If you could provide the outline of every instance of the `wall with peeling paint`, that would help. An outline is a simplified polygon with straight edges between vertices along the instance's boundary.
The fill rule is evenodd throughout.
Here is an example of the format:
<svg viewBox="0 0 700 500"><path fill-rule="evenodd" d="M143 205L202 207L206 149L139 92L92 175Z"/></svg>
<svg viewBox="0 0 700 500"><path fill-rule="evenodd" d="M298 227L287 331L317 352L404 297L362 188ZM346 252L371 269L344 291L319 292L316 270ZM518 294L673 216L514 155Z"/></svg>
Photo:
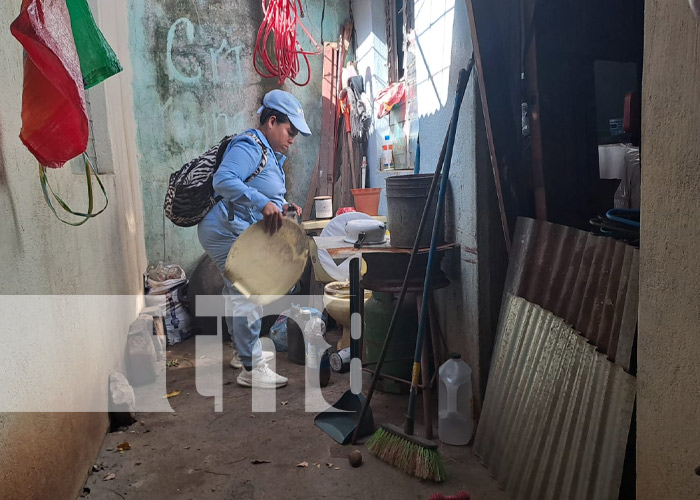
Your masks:
<svg viewBox="0 0 700 500"><path fill-rule="evenodd" d="M23 77L23 49L7 29L20 10L17 2L0 3L0 58L4 62L0 78L0 249L3 261L0 276L0 315L3 319L0 359L0 498L77 498L107 429L108 375L115 370L122 371L128 326L135 319L143 303L141 272L146 266L139 176L136 158L125 0L101 2L95 13L99 24L123 65L125 71L90 90L92 118L100 124L98 163L113 165L112 172L101 175L111 203L104 213L79 228L61 224L48 209L42 197L36 161L19 140ZM76 210L87 206L85 177L73 173L71 165L48 172L53 188Z"/></svg>
<svg viewBox="0 0 700 500"><path fill-rule="evenodd" d="M477 107L475 78L471 78L461 105L450 172L450 190L446 204L448 237L459 244L459 249L452 253L443 266L452 282L451 286L437 293L442 324L451 350L461 353L473 371L474 392L479 400L479 377L481 362L479 355L479 253L477 238L476 141ZM459 70L467 66L472 50L465 1L451 0L436 3L427 1L416 1L416 39L417 93L421 151L421 172L433 172L435 168L452 113Z"/></svg>
<svg viewBox="0 0 700 500"><path fill-rule="evenodd" d="M219 141L224 135L238 132L258 125L256 111L265 92L278 87L276 79L262 78L255 71L252 60L256 36L262 17L261 3L242 0L196 0L185 2L130 0L129 19L131 58L134 69L134 110L138 126L138 143L142 181L147 255L150 263L160 260L178 263L189 269L203 251L197 239L196 228L179 228L163 217L162 206L169 174ZM298 138L286 164L289 200L303 206L319 147L322 57L310 56L311 82L302 88L287 81L281 88L294 94L302 102L313 137ZM348 3L310 0L303 3L305 10L304 23L319 44L323 41L337 41L341 25L348 17ZM305 50L313 50L313 45L300 30L298 37ZM301 80L305 77L305 66L302 61Z"/></svg>

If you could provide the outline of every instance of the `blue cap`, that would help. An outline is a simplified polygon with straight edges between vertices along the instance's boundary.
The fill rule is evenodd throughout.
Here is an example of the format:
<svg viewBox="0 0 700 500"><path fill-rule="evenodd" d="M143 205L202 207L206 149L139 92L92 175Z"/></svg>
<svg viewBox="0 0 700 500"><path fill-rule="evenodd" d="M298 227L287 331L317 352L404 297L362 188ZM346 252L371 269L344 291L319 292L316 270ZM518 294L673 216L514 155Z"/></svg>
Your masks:
<svg viewBox="0 0 700 500"><path fill-rule="evenodd" d="M293 126L304 136L310 136L311 132L305 120L303 110L298 100L291 94L285 91L279 90L273 90L264 95L263 104L258 110L258 115L266 107L279 111L287 115Z"/></svg>

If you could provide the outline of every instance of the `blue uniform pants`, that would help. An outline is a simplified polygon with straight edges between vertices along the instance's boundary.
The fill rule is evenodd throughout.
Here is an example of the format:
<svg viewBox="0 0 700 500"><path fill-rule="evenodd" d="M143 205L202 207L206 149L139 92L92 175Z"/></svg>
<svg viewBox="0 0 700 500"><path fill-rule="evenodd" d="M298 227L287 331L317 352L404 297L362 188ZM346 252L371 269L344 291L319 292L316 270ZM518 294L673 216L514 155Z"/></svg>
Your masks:
<svg viewBox="0 0 700 500"><path fill-rule="evenodd" d="M263 310L261 306L249 300L244 296L224 277L224 286L222 292L226 306L225 310L227 326L238 352L242 363L246 366L255 366L261 360L262 348L259 340ZM201 245L224 276L225 266L229 251L239 235L249 225L244 222L228 221L228 213L222 203L217 203L198 225L198 235Z"/></svg>

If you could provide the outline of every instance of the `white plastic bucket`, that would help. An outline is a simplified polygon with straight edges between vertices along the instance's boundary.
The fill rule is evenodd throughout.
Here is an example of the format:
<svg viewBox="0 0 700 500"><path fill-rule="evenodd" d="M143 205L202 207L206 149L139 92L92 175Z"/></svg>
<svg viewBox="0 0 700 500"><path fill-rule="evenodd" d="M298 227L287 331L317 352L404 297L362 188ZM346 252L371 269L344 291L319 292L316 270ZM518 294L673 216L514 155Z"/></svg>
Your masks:
<svg viewBox="0 0 700 500"><path fill-rule="evenodd" d="M329 196L320 196L314 198L315 206L316 218L319 219L332 218L333 214L332 205L332 198Z"/></svg>

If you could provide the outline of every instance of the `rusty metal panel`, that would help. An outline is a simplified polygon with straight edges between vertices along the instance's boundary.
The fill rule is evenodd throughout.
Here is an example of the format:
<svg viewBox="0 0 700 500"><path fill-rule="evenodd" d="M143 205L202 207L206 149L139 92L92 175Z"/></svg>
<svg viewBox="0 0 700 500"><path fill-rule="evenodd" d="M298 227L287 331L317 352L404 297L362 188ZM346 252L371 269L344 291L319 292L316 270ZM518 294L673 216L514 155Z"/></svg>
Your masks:
<svg viewBox="0 0 700 500"><path fill-rule="evenodd" d="M483 410L473 449L512 499L592 499L601 500L617 498L621 479L627 440L634 406L636 379L608 359L575 330L550 312L521 298L506 293L504 301L496 346Z"/></svg>
<svg viewBox="0 0 700 500"><path fill-rule="evenodd" d="M629 370L635 333L638 305L638 250L623 243L576 229L547 222L519 217L514 238L505 292L521 297L550 311L582 334L611 360Z"/></svg>

